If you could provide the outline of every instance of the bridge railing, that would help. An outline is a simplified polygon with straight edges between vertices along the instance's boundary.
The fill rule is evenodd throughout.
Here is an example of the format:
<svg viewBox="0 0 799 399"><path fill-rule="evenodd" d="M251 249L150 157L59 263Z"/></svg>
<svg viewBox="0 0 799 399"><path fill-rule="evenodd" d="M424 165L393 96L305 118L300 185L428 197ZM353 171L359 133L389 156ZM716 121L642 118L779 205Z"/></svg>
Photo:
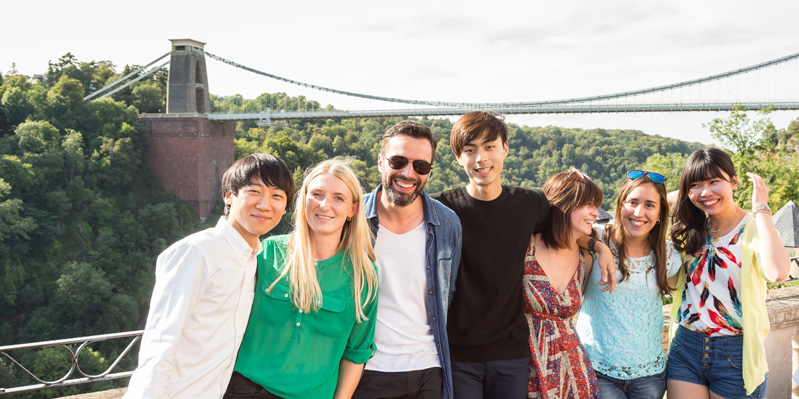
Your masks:
<svg viewBox="0 0 799 399"><path fill-rule="evenodd" d="M113 372L121 360L128 354L130 350L141 338L143 330L90 336L68 339L47 341L24 344L0 346L0 356L1 354L39 383L25 386L8 388L0 386L0 395L58 387L68 386L92 382L109 380L130 377L134 371ZM9 354L13 351L28 349L42 349L50 347L60 347L66 350L71 360L71 367L61 378L49 381L36 375ZM127 346L106 370L99 374L90 374L82 370L79 363L79 357L82 350L95 343L115 339L123 339L131 337L131 341ZM69 345L80 344L74 351Z"/></svg>

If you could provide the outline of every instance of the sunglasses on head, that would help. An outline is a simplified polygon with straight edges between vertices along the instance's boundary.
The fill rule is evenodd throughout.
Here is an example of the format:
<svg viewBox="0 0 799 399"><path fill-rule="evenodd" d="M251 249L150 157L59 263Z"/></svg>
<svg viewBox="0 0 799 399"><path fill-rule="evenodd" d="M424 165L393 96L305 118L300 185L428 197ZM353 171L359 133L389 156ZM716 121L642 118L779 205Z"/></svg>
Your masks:
<svg viewBox="0 0 799 399"><path fill-rule="evenodd" d="M583 181L587 179L591 180L591 178L586 174L582 172L575 168L573 168L571 172L566 178L567 179L573 175L573 174L577 176L579 179Z"/></svg>
<svg viewBox="0 0 799 399"><path fill-rule="evenodd" d="M666 181L666 177L663 175L655 172L639 170L633 170L627 172L627 177L631 179L636 179L646 175L655 183L663 183Z"/></svg>
<svg viewBox="0 0 799 399"><path fill-rule="evenodd" d="M423 160L413 160L412 163L413 170L420 175L426 175L430 173L433 166L432 164ZM398 155L387 158L389 166L393 169L398 170L405 168L410 161L408 158Z"/></svg>

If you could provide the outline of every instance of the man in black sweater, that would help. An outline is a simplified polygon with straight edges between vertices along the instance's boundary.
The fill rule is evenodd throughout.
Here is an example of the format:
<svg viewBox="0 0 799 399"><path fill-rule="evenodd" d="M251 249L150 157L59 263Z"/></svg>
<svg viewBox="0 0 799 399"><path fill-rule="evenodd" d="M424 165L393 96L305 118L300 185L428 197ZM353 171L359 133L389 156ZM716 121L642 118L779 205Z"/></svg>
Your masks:
<svg viewBox="0 0 799 399"><path fill-rule="evenodd" d="M549 203L542 191L501 185L502 162L508 153L507 127L501 116L492 112L472 112L460 118L453 127L450 140L452 151L470 179L467 186L445 191L431 196L454 211L461 220L463 235L461 264L456 281L456 290L448 315L447 329L450 342L454 393L456 399L488 398L503 399L526 398L529 378L528 369L530 358L528 325L523 313L522 284L525 256L532 234L544 229L549 210Z"/></svg>

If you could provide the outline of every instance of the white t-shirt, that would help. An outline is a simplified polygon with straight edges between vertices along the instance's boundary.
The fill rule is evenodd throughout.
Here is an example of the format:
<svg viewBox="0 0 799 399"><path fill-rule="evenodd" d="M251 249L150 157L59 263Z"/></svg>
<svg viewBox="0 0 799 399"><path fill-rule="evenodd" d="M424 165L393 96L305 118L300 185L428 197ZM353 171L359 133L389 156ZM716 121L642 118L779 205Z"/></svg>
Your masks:
<svg viewBox="0 0 799 399"><path fill-rule="evenodd" d="M426 256L425 252L426 234L425 222L405 234L395 234L379 225L374 247L380 283L378 297L378 306L375 330L375 342L377 349L375 356L364 366L368 370L390 372L396 372L420 370L441 366L431 329L428 323L427 302Z"/></svg>

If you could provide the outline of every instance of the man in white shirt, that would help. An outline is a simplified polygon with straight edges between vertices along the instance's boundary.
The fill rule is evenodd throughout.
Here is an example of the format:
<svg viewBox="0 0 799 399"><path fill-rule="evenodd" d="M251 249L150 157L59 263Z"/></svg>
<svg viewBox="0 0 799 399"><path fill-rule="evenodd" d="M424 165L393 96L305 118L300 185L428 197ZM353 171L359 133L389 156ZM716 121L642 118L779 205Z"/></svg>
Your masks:
<svg viewBox="0 0 799 399"><path fill-rule="evenodd" d="M139 356L139 365L131 378L125 398L220 398L226 390L248 320L254 295L257 255L262 248L258 239L278 224L294 194L293 177L283 161L269 154L255 153L240 159L225 172L222 181L225 211L215 227L191 235L175 243L159 255L156 266L156 280Z"/></svg>
<svg viewBox="0 0 799 399"><path fill-rule="evenodd" d="M376 239L374 245L380 282L375 332L376 354L368 362L353 399L399 398L451 399L453 395L446 325L447 310L454 291L461 250L461 224L455 213L437 201L430 198L423 189L430 175L437 142L427 127L414 121L401 121L384 133L378 164L382 177L382 184L364 198L366 215Z"/></svg>

